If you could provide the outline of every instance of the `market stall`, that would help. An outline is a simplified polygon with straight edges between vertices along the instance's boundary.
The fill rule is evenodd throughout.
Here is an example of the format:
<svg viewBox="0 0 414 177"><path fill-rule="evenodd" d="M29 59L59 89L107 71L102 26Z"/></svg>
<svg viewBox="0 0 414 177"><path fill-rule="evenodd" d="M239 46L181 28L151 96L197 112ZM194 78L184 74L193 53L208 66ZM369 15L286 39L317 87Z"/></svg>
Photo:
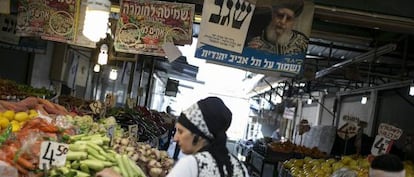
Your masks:
<svg viewBox="0 0 414 177"><path fill-rule="evenodd" d="M139 132L150 130L141 122L127 122L118 117L109 116L101 118L91 115L80 115L69 111L64 107L44 99L33 97L28 97L18 102L0 101L0 109L0 169L0 176L8 176L12 177L32 175L41 176L91 176L105 168L112 168L124 176L146 176L157 177L165 176L172 167L174 162L165 151L159 151L158 147L147 144L149 138L155 138L162 132L156 132L150 136ZM142 114L142 119L150 119ZM157 116L159 121L166 120ZM159 125L152 124L154 129ZM137 130L130 128L136 126Z"/></svg>

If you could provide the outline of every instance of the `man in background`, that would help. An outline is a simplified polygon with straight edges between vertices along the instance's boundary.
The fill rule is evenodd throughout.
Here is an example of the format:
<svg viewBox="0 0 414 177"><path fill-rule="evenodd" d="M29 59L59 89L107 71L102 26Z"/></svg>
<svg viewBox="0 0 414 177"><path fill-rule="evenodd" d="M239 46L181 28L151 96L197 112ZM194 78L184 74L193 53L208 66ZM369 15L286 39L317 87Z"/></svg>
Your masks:
<svg viewBox="0 0 414 177"><path fill-rule="evenodd" d="M371 165L369 171L369 177L405 177L405 171L404 166L402 162L399 158L399 157L392 154L386 154L377 156L372 160Z"/></svg>
<svg viewBox="0 0 414 177"><path fill-rule="evenodd" d="M293 29L297 17L302 13L304 5L304 0L277 0L272 5L272 19L263 32L261 36L254 37L253 39L248 42L248 47L273 53L281 55L305 53L307 48L308 42L309 39L302 33Z"/></svg>

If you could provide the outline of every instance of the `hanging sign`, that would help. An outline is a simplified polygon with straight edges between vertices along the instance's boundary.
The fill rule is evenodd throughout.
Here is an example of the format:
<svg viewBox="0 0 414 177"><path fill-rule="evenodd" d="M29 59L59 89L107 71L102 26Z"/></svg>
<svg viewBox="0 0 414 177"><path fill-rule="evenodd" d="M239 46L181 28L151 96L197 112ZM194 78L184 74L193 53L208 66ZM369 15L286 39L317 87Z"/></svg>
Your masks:
<svg viewBox="0 0 414 177"><path fill-rule="evenodd" d="M373 145L371 149L371 154L375 155L376 156L388 153L391 149L392 145L394 141L399 139L402 134L402 130L389 124L381 123L379 126L378 130L378 134L375 139Z"/></svg>
<svg viewBox="0 0 414 177"><path fill-rule="evenodd" d="M195 8L194 4L175 3L159 1L147 1L123 0L121 3L121 11L116 30L114 45L116 51L128 53L142 54L158 56L166 56L161 46L165 43L170 42L181 45L187 44L191 44L192 40L192 28Z"/></svg>
<svg viewBox="0 0 414 177"><path fill-rule="evenodd" d="M50 169L50 167L54 166L58 167L60 166L64 166L66 161L66 155L68 151L68 145L66 144L49 141L45 141L41 143L41 147L39 159L39 168L42 169Z"/></svg>
<svg viewBox="0 0 414 177"><path fill-rule="evenodd" d="M294 0L290 1L282 0L269 1L263 0L257 0L256 5L246 0L227 0L218 2L214 0L204 0L202 19L199 37L196 50L195 57L205 59L209 62L235 67L252 71L254 72L267 74L275 73L293 77L303 72L303 65L309 40L308 39L311 27L314 7L312 2L301 0ZM283 11L280 7L289 9L289 12ZM286 15L286 21L281 22Z"/></svg>
<svg viewBox="0 0 414 177"><path fill-rule="evenodd" d="M78 8L78 0L19 0L18 5L17 29L16 33L20 36L41 36L42 39L63 42L74 41L75 18Z"/></svg>
<svg viewBox="0 0 414 177"><path fill-rule="evenodd" d="M4 15L0 14L0 41L3 42L18 45L19 43L20 37L16 36L16 27L17 21L16 16L12 15Z"/></svg>
<svg viewBox="0 0 414 177"><path fill-rule="evenodd" d="M283 115L283 118L292 120L294 119L295 107L285 107Z"/></svg>
<svg viewBox="0 0 414 177"><path fill-rule="evenodd" d="M243 49L249 26L255 8L255 4L242 0L228 0L224 1L206 0L204 2L200 32L198 38L198 43L201 43L234 52L241 53Z"/></svg>
<svg viewBox="0 0 414 177"><path fill-rule="evenodd" d="M399 139L402 134L402 130L394 126L388 124L382 123L379 126L378 130L378 134L390 139L395 140Z"/></svg>
<svg viewBox="0 0 414 177"><path fill-rule="evenodd" d="M10 14L10 0L0 0L0 14Z"/></svg>

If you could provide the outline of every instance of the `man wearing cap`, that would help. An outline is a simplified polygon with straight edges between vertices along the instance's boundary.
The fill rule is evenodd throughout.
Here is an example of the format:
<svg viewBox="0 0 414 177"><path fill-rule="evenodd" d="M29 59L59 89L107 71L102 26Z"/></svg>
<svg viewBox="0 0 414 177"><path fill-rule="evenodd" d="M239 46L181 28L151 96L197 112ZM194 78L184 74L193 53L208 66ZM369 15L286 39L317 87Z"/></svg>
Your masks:
<svg viewBox="0 0 414 177"><path fill-rule="evenodd" d="M167 177L247 177L249 176L245 167L237 158L230 154L226 147L226 141L227 139L226 132L230 125L232 118L232 114L221 99L216 97L209 97L199 101L181 113L176 124L177 131L174 137L174 139L179 145L183 153L188 155L179 160L168 174Z"/></svg>
<svg viewBox="0 0 414 177"><path fill-rule="evenodd" d="M375 156L371 163L369 171L369 177L405 177L405 171L404 166L401 160L400 160L398 156L391 154L385 154L383 155Z"/></svg>
<svg viewBox="0 0 414 177"><path fill-rule="evenodd" d="M272 53L283 55L292 54L305 53L307 48L308 42L309 39L302 33L293 29L295 22L296 18L301 14L303 10L304 4L303 0L278 0L271 4L272 10L272 19L263 32L261 36L254 37L251 41L248 42L248 47L266 51Z"/></svg>

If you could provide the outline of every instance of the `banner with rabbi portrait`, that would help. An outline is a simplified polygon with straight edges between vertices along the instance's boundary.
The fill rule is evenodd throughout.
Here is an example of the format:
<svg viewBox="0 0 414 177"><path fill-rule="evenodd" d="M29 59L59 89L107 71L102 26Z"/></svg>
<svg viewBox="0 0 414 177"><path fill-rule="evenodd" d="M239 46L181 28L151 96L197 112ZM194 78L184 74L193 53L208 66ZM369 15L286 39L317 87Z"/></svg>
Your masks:
<svg viewBox="0 0 414 177"><path fill-rule="evenodd" d="M205 59L209 62L235 67L261 73L269 74L275 74L292 77L302 73L303 69L303 65L308 45L312 22L314 7L313 3L309 0L225 0L220 1L209 0L205 0L202 17L203 19L200 28L200 32L195 57ZM237 45L228 45L222 46L228 41L235 41L242 42L240 50ZM233 31L239 31L236 38L240 39L228 39L219 36L229 36L236 33ZM241 25L248 25L248 28L237 28L238 26L233 24L238 24L240 20L245 20ZM222 23L226 18L230 21ZM220 19L218 23L213 19ZM243 19L247 14L252 18L247 17Z"/></svg>

